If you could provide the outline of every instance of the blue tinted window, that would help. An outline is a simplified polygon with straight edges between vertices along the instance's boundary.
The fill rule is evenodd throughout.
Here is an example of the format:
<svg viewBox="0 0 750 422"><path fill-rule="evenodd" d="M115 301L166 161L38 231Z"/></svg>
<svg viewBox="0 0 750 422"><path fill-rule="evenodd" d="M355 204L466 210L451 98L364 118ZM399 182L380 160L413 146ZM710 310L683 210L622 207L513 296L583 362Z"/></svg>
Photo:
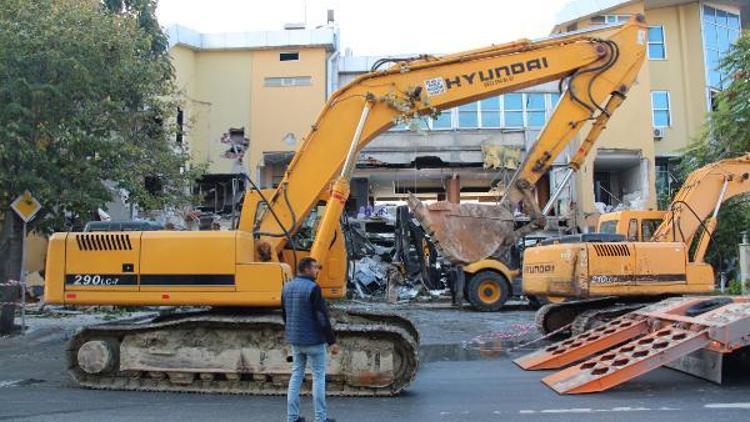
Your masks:
<svg viewBox="0 0 750 422"><path fill-rule="evenodd" d="M551 101L551 107L554 109L559 101L561 97L561 94L557 93L552 93L551 95L550 93Z"/></svg>
<svg viewBox="0 0 750 422"><path fill-rule="evenodd" d="M504 117L505 121L504 123L506 127L524 127L523 114L523 95L518 93L504 95Z"/></svg>
<svg viewBox="0 0 750 422"><path fill-rule="evenodd" d="M740 33L739 31L730 31L729 34L730 34L729 36L730 44L733 44L738 40Z"/></svg>
<svg viewBox="0 0 750 422"><path fill-rule="evenodd" d="M666 59L666 50L664 36L664 30L662 26L652 26L648 28L648 55L649 59Z"/></svg>
<svg viewBox="0 0 750 422"><path fill-rule="evenodd" d="M505 110L505 127L523 127L523 111L509 111Z"/></svg>
<svg viewBox="0 0 750 422"><path fill-rule="evenodd" d="M433 129L451 129L451 109L447 110L443 110L437 118L433 119L432 124Z"/></svg>
<svg viewBox="0 0 750 422"><path fill-rule="evenodd" d="M667 91L653 91L651 94L653 123L654 127L666 127L671 126L670 115L670 108L669 95Z"/></svg>
<svg viewBox="0 0 750 422"><path fill-rule="evenodd" d="M728 25L727 14L726 12L717 9L716 12L716 24L719 25L727 26Z"/></svg>
<svg viewBox="0 0 750 422"><path fill-rule="evenodd" d="M738 15L730 14L727 15L728 21L728 26L731 28L739 29L740 27L740 20Z"/></svg>
<svg viewBox="0 0 750 422"><path fill-rule="evenodd" d="M719 51L723 56L728 51L730 46L729 35L729 31L725 29L720 28L717 32L718 38L717 42Z"/></svg>
<svg viewBox="0 0 750 422"><path fill-rule="evenodd" d="M480 101L481 115L481 126L487 128L500 128L500 101L499 97L493 97Z"/></svg>
<svg viewBox="0 0 750 422"><path fill-rule="evenodd" d="M527 109L532 110L540 110L538 109L544 110L545 106L544 98L544 94L527 94L526 99L526 105Z"/></svg>
<svg viewBox="0 0 750 422"><path fill-rule="evenodd" d="M667 127L670 125L669 122L669 112L667 111L654 111L654 126L657 127Z"/></svg>
<svg viewBox="0 0 750 422"><path fill-rule="evenodd" d="M665 49L663 45L657 44L649 44L648 49L648 57L651 59L664 59L666 55Z"/></svg>
<svg viewBox="0 0 750 422"><path fill-rule="evenodd" d="M648 41L651 42L662 42L664 41L663 32L663 28L660 26L652 26L648 28Z"/></svg>
<svg viewBox="0 0 750 422"><path fill-rule="evenodd" d="M716 10L711 7L705 6L704 9L704 22L709 24L713 24L717 21L715 19L716 11Z"/></svg>
<svg viewBox="0 0 750 422"><path fill-rule="evenodd" d="M459 107L459 128L474 128L478 127L478 110L477 103L476 102L468 104Z"/></svg>
<svg viewBox="0 0 750 422"><path fill-rule="evenodd" d="M721 88L721 82L722 78L720 72L716 70L710 70L709 73L709 86L716 88Z"/></svg>
<svg viewBox="0 0 750 422"><path fill-rule="evenodd" d="M528 111L527 114L527 121L529 127L543 127L545 123L545 111Z"/></svg>
<svg viewBox="0 0 750 422"><path fill-rule="evenodd" d="M738 27L740 23L738 15L717 9L705 5L703 9L704 14L703 33L705 44L705 62L707 69L707 85L714 88L720 89L724 87L729 83L729 79L723 74L721 69L719 69L721 60L726 56L730 50L732 45L737 39L739 35Z"/></svg>
<svg viewBox="0 0 750 422"><path fill-rule="evenodd" d="M506 94L504 97L504 105L506 110L522 110L522 94Z"/></svg>
<svg viewBox="0 0 750 422"><path fill-rule="evenodd" d="M714 25L706 25L704 33L705 37L706 46L710 48L716 48L718 44L717 43L717 27Z"/></svg>
<svg viewBox="0 0 750 422"><path fill-rule="evenodd" d="M526 97L527 126L532 127L540 127L544 126L546 117L545 106L545 94L527 94Z"/></svg>
<svg viewBox="0 0 750 422"><path fill-rule="evenodd" d="M652 92L653 107L657 109L668 109L668 97L666 92Z"/></svg>

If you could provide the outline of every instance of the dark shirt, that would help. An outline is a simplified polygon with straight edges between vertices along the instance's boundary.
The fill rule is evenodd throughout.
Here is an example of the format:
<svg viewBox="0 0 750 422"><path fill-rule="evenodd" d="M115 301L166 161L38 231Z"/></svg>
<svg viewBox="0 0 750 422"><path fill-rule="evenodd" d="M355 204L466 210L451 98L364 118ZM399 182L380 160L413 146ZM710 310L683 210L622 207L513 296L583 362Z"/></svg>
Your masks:
<svg viewBox="0 0 750 422"><path fill-rule="evenodd" d="M330 345L335 344L336 340L330 321L326 304L319 286L312 278L298 275L291 281L285 285L282 294L282 316L286 326L287 339L291 344L306 345L318 344L324 342Z"/></svg>

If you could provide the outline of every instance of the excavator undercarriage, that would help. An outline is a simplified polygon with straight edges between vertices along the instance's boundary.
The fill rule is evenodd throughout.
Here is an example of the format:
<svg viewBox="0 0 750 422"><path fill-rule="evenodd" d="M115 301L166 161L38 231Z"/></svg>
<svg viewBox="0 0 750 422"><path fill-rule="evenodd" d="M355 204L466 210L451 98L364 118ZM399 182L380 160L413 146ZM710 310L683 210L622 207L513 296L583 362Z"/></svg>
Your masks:
<svg viewBox="0 0 750 422"><path fill-rule="evenodd" d="M102 389L268 395L285 395L290 373L291 350L284 340L284 326L279 312L263 310L231 311L215 310L184 313L83 327L70 342L67 356L70 373L80 386ZM331 315L341 353L329 359L327 371L327 394L339 396L388 396L398 394L414 379L418 365L419 334L410 321L395 314L335 309ZM303 386L303 393L310 393L309 379Z"/></svg>

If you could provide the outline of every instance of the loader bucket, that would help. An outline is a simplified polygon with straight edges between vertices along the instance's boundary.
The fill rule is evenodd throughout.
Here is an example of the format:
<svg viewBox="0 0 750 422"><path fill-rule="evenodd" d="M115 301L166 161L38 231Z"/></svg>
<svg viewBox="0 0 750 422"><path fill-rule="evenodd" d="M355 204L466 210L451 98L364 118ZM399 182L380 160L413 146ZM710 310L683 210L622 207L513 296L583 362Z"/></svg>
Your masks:
<svg viewBox="0 0 750 422"><path fill-rule="evenodd" d="M493 204L456 204L442 201L429 205L423 203L413 195L409 195L407 201L409 206L422 226L429 235L443 257L455 264L465 264L473 262L489 257L499 258L515 240L513 215L509 207Z"/></svg>

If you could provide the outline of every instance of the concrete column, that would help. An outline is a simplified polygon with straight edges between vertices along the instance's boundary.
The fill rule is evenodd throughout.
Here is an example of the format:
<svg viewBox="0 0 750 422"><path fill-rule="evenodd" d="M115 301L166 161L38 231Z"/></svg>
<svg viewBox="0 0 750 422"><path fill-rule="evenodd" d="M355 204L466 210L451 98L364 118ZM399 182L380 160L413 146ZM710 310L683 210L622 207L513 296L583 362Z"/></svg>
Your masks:
<svg viewBox="0 0 750 422"><path fill-rule="evenodd" d="M460 177L454 174L452 177L446 178L445 183L446 194L448 202L457 204L460 203L460 188L461 190L460 181Z"/></svg>
<svg viewBox="0 0 750 422"><path fill-rule="evenodd" d="M744 233L742 242L739 246L739 254L740 276L739 274L742 295L746 295L750 294L750 245L748 242L748 232Z"/></svg>

